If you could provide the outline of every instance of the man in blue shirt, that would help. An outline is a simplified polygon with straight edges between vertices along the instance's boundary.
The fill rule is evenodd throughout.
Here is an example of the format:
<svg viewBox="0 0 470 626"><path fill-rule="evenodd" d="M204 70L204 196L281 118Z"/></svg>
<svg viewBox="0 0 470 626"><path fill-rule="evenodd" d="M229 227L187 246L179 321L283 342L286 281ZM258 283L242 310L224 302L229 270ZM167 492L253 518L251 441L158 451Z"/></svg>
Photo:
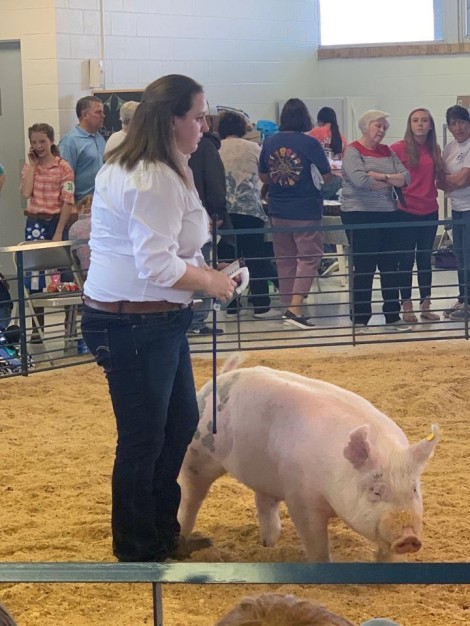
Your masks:
<svg viewBox="0 0 470 626"><path fill-rule="evenodd" d="M75 199L77 203L86 195L93 194L96 174L103 164L103 156L105 145L105 139L98 133L104 122L104 111L103 104L97 96L86 96L78 100L76 107L76 112L79 122L75 127L60 140L59 147L61 156L70 163L75 175Z"/></svg>

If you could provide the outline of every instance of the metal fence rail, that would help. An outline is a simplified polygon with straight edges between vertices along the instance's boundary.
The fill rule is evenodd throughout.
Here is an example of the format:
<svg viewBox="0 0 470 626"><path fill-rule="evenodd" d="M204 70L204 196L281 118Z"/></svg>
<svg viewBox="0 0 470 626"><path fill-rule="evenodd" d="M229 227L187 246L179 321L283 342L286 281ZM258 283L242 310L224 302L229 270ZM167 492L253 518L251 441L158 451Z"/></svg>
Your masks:
<svg viewBox="0 0 470 626"><path fill-rule="evenodd" d="M470 584L470 563L405 563L385 564L363 563L330 563L326 564L300 563L176 563L169 564L151 563L0 563L0 583L150 583L152 587L154 626L163 626L163 607L162 584L292 584L317 585L334 584L361 585L396 584L443 585Z"/></svg>
<svg viewBox="0 0 470 626"><path fill-rule="evenodd" d="M206 324L223 329L224 333L217 337L217 352L256 350L386 343L398 343L470 338L470 320L455 322L443 319L438 323L421 322L413 326L413 332L397 333L384 326L382 311L382 294L377 279L372 286L372 316L366 336L360 336L357 326L349 317L353 294L353 274L352 249L355 234L363 225L347 225L352 246L348 246L344 228L339 217L330 217L321 228L330 247L325 255L329 263L318 277L312 277L313 284L305 304L316 326L310 330L300 330L283 323L279 289L275 287L277 281L275 259L264 250L259 251L259 257L250 260L262 259L271 262L272 274L263 276L270 284L271 307L278 315L278 319L257 319L253 314L253 304L248 296L243 296L234 315L228 315L226 311L210 313ZM57 294L55 309L41 312L45 342L30 345L31 334L38 321L25 297L24 285L27 273L22 257L28 250L37 247L58 248L69 243L42 243L0 248L0 256L16 254L17 274L9 277L13 305L13 320L19 327L19 367L9 370L0 368L0 375L23 375L92 361L81 338L79 321L81 305L65 305L67 294ZM457 270L444 271L433 268L433 310L441 315L458 293ZM213 343L211 334L201 335L189 333L192 354L213 352ZM267 239L275 232L287 229L256 229L219 231L220 236L234 240L241 235L264 233ZM385 229L418 228L423 222L408 224L376 225ZM419 305L418 288L414 284L412 299L417 309ZM447 230L451 222L442 219L435 224ZM252 284L261 279L252 276ZM28 354L34 362L34 368L28 360ZM239 252L235 244L234 255ZM413 280L417 282L417 269ZM306 229L288 229L292 231Z"/></svg>

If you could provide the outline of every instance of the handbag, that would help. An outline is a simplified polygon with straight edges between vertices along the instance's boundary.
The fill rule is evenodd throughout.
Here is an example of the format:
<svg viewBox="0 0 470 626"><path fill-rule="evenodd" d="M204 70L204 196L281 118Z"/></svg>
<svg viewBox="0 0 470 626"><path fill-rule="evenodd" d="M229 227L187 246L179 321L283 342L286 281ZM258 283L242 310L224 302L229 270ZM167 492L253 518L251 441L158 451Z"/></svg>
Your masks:
<svg viewBox="0 0 470 626"><path fill-rule="evenodd" d="M407 204L403 193L402 188L394 186L392 187L393 191L392 192L394 199L398 201L403 208L407 208Z"/></svg>

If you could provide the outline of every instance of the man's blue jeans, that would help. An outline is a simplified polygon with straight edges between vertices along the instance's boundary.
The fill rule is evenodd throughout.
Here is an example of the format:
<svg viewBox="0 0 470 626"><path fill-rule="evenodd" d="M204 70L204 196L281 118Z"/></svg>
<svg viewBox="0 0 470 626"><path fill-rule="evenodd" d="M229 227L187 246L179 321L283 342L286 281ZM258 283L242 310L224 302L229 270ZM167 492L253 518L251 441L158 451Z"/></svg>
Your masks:
<svg viewBox="0 0 470 626"><path fill-rule="evenodd" d="M84 306L82 320L83 337L95 360L105 370L117 424L118 438L112 480L112 514L113 552L120 561L163 561L176 547L180 530L176 517L180 501L180 490L177 479L187 447L193 436L199 419L195 388L186 333L192 318L192 309L150 314L110 314Z"/></svg>

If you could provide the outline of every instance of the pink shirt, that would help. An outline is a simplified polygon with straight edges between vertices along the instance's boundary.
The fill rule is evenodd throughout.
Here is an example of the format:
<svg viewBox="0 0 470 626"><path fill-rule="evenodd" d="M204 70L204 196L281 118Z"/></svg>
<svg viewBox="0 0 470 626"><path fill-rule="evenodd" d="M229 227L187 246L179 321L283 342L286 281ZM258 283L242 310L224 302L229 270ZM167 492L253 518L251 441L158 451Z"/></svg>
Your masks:
<svg viewBox="0 0 470 626"><path fill-rule="evenodd" d="M42 214L56 215L60 214L62 207L64 203L74 204L74 175L71 167L67 161L59 157L55 157L53 162L47 166L36 165L32 193L28 200L27 213L33 215ZM31 167L27 164L24 165L22 176L25 175L26 168Z"/></svg>
<svg viewBox="0 0 470 626"><path fill-rule="evenodd" d="M434 212L438 210L437 194L438 195L435 181L436 175L436 171L432 155L429 151L426 146L418 145L419 153L419 158L418 165L414 167L409 166L408 157L406 150L406 142L402 140L391 145L390 148L394 152L409 171L411 179L409 185L401 188L407 204L406 208L399 205L399 208L409 213L417 215L426 215Z"/></svg>

